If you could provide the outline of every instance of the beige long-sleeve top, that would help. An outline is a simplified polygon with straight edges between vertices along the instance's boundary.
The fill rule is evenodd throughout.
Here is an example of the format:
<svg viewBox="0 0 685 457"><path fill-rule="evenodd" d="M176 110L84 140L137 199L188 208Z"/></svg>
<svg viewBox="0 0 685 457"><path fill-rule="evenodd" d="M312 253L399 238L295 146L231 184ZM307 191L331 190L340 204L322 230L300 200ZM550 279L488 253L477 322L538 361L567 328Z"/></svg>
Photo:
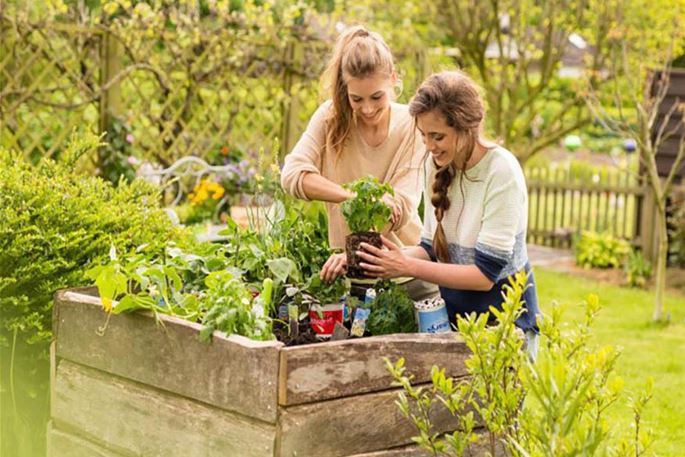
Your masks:
<svg viewBox="0 0 685 457"><path fill-rule="evenodd" d="M281 183L285 191L298 198L308 200L302 186L303 178L307 173L317 173L333 182L341 185L368 175L376 176L380 181L389 183L394 189L394 197L400 208L400 219L393 232L386 228L385 236L401 246L419 244L421 229L421 223L417 209L422 194L424 181L423 170L424 148L408 110L408 105L392 103L388 135L380 145L373 147L366 143L354 124L339 157L326 145L326 118L332 102L328 101L322 104L313 115L306 130L286 159L281 175ZM345 221L339 204L326 203L329 220L329 242L331 248L344 248L346 235L350 233Z"/></svg>

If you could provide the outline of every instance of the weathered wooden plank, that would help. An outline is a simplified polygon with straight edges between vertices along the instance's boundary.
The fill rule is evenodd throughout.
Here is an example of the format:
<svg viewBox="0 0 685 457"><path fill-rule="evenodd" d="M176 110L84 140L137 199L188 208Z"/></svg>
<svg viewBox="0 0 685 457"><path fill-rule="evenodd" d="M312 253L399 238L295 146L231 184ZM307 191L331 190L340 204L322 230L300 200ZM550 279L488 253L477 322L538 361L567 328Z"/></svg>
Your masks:
<svg viewBox="0 0 685 457"><path fill-rule="evenodd" d="M288 347L281 350L279 386L279 405L293 405L388 389L391 388L392 377L386 369L383 358L388 357L392 362L404 356L407 365L416 377L414 382L421 383L429 380L431 367L435 365L445 368L447 373L453 376L461 376L467 373L463 362L469 354L465 344L455 333L431 334L401 334L355 339L351 339L323 344Z"/></svg>
<svg viewBox="0 0 685 457"><path fill-rule="evenodd" d="M211 344L200 342L198 336L201 325L168 316L160 316L162 326L156 323L152 316L141 313L113 316L107 321L107 314L103 312L98 298L69 291L60 291L55 296L56 356L113 374L208 403L212 405L272 423L276 422L277 410L279 349L283 345L278 342L259 342L235 335L229 336L216 332ZM104 332L97 331L108 322Z"/></svg>
<svg viewBox="0 0 685 457"><path fill-rule="evenodd" d="M417 434L413 424L402 416L395 402L399 390L388 391L282 408L279 420L280 425L278 449L281 457L310 457L320 456L335 457L366 453L394 448L412 443L411 437ZM454 417L441 405L436 404L432 420L437 432L456 430L458 426L458 419Z"/></svg>
<svg viewBox="0 0 685 457"><path fill-rule="evenodd" d="M106 449L91 442L83 438L58 429L51 423L48 424L47 439L47 457L126 457L122 455Z"/></svg>
<svg viewBox="0 0 685 457"><path fill-rule="evenodd" d="M415 445L409 445L387 450L377 451L361 454L355 454L346 457L431 457L430 453Z"/></svg>
<svg viewBox="0 0 685 457"><path fill-rule="evenodd" d="M154 389L62 359L58 362L55 395L52 401L52 416L55 421L83 432L83 436L106 447L119 448L135 455L172 457L215 456L258 457L273 456L276 427L175 395Z"/></svg>
<svg viewBox="0 0 685 457"><path fill-rule="evenodd" d="M432 454L416 445L411 445L385 450L348 456L349 457L432 457ZM485 457L490 450L485 434L481 434L478 441L470 446L464 455L468 457ZM496 445L496 455L505 455L505 450L499 441Z"/></svg>

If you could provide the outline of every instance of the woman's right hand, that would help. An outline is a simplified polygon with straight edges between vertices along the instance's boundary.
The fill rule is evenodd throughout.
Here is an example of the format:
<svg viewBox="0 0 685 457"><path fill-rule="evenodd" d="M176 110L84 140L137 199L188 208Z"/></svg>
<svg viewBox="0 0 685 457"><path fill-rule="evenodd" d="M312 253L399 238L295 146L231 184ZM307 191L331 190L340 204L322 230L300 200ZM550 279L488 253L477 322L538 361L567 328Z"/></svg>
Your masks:
<svg viewBox="0 0 685 457"><path fill-rule="evenodd" d="M393 197L388 194L383 194L382 200L391 210L391 217L390 219L391 225L390 229L391 231L396 229L400 218L400 209L399 204Z"/></svg>
<svg viewBox="0 0 685 457"><path fill-rule="evenodd" d="M347 258L345 253L340 253L331 255L324 265L320 273L320 278L327 282L331 282L346 272L347 266Z"/></svg>

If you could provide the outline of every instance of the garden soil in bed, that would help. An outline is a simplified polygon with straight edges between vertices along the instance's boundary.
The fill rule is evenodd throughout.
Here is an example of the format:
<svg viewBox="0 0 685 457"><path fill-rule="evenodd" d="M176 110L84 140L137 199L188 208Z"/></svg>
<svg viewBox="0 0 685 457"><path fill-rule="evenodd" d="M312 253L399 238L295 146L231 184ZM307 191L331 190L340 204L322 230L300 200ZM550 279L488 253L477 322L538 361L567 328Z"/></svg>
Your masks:
<svg viewBox="0 0 685 457"><path fill-rule="evenodd" d="M298 334L294 337L289 334L289 326L285 323L280 321L274 322L273 332L277 339L279 341L283 343L287 346L294 346L322 342L311 327L307 318L306 320L299 322Z"/></svg>

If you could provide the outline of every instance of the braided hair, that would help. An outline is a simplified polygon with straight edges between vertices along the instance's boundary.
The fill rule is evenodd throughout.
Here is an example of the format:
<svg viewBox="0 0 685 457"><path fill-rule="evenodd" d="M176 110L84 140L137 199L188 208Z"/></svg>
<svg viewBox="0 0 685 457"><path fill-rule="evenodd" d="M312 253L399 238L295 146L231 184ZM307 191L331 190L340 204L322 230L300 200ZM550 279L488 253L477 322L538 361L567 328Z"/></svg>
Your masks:
<svg viewBox="0 0 685 457"><path fill-rule="evenodd" d="M434 207L437 225L433 240L433 249L436 256L442 262L450 262L449 250L442 222L444 215L451 205L448 191L458 173L461 179L459 181L462 200L464 199L463 181L468 178L466 174L466 165L471 158L479 141L481 126L485 111L478 87L473 80L461 71L448 71L431 75L424 81L411 101L409 107L410 113L416 120L418 116L434 111L444 118L448 126L454 129L457 134L456 152L452 161L437 170L432 188L431 202Z"/></svg>

